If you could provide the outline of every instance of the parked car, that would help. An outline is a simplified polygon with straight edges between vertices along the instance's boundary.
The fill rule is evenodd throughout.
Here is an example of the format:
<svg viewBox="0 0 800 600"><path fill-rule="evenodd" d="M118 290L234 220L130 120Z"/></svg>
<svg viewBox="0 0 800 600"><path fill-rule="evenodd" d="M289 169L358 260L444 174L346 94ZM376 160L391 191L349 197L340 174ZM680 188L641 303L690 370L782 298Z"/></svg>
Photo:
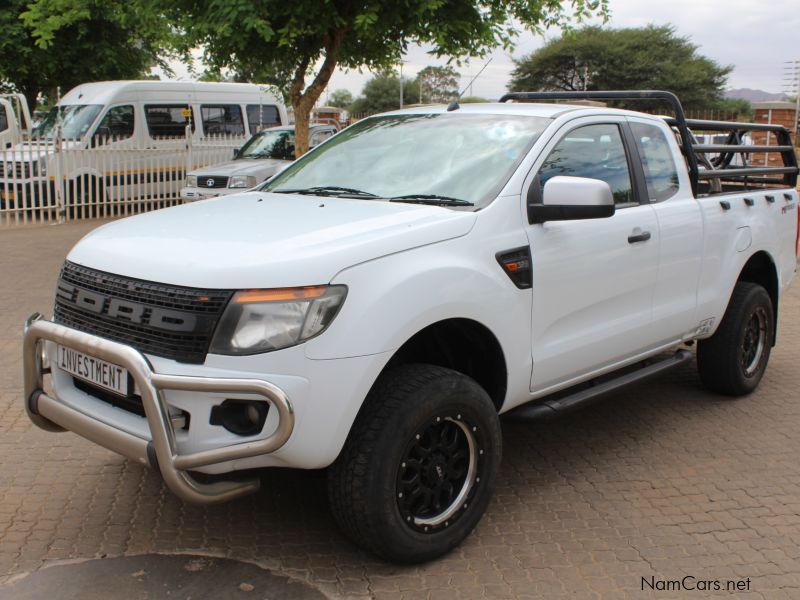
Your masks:
<svg viewBox="0 0 800 600"><path fill-rule="evenodd" d="M523 420L549 418L621 387L696 358L701 382L714 393L740 397L757 389L776 339L778 307L798 268L798 168L786 129L776 125L722 123L719 128L768 131L781 167L700 169L679 99L667 92L508 94L519 101L572 98L659 99L672 102L675 119L610 108L522 102L421 107L364 118L255 189L217 202L192 203L109 223L85 236L69 253L57 283L53 320L34 314L27 320L24 344L24 403L30 419L43 430L68 430L160 471L167 486L186 502L221 502L258 490L259 478L236 477L235 472L267 467L328 468L329 497L334 518L356 543L393 562L423 562L457 546L481 520L499 476L502 445L500 414ZM713 152L751 151L731 143ZM720 194L707 184L714 179L726 181Z"/></svg>
<svg viewBox="0 0 800 600"><path fill-rule="evenodd" d="M181 191L181 196L184 200L192 201L230 194L254 187L287 166L295 158L294 127L274 127L257 133L235 152L233 160L195 170L188 173L185 187ZM311 125L309 135L310 148L314 147L338 132L334 125Z"/></svg>

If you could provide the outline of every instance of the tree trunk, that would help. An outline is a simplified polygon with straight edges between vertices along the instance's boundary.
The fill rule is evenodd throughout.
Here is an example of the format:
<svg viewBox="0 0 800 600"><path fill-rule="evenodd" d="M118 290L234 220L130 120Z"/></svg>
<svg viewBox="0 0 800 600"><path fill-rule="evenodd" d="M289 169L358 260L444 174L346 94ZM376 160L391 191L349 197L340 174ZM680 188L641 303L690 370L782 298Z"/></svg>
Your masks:
<svg viewBox="0 0 800 600"><path fill-rule="evenodd" d="M295 115L295 157L298 158L308 151L309 145L309 132L310 114L316 102L326 87L337 65L338 52L348 28L337 30L327 37L325 44L325 58L319 71L309 86L304 91L305 78L310 62L310 57L304 57L297 66L289 92Z"/></svg>
<svg viewBox="0 0 800 600"><path fill-rule="evenodd" d="M306 108L306 102L301 101L293 106L295 117L295 156L298 158L308 151L309 147L309 137L310 109ZM310 105L313 107L313 103Z"/></svg>

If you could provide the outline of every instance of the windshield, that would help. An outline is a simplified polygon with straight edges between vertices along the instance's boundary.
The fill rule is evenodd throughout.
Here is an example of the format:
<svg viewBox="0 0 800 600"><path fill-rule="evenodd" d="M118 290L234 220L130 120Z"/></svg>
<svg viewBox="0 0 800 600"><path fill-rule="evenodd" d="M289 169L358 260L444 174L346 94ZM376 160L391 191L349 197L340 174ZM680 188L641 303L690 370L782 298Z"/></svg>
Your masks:
<svg viewBox="0 0 800 600"><path fill-rule="evenodd" d="M63 105L57 107L53 107L33 132L34 137L53 139L55 136L58 119L60 113L62 132L62 138L69 140L79 140L88 131L102 108L102 105Z"/></svg>
<svg viewBox="0 0 800 600"><path fill-rule="evenodd" d="M354 189L383 198L431 195L444 196L479 205L488 202L500 189L532 144L551 121L545 118L520 115L438 113L380 116L359 121L296 162L261 188L270 191L340 187Z"/></svg>
<svg viewBox="0 0 800 600"><path fill-rule="evenodd" d="M289 130L265 130L250 138L240 151L237 158L268 158L288 160L294 160L294 132Z"/></svg>

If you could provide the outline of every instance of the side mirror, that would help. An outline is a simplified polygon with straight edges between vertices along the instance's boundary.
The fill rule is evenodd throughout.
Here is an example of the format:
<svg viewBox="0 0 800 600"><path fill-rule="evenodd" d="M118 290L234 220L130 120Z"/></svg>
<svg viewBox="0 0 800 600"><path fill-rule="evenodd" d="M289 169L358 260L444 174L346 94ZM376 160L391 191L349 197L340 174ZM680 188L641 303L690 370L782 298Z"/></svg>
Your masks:
<svg viewBox="0 0 800 600"><path fill-rule="evenodd" d="M616 214L612 191L608 183L598 179L563 176L557 176L548 180L541 194L538 177L534 180L528 193L528 217L531 224L555 221L607 218Z"/></svg>
<svg viewBox="0 0 800 600"><path fill-rule="evenodd" d="M233 159L237 159L239 156L241 149L242 148L234 148L233 151Z"/></svg>

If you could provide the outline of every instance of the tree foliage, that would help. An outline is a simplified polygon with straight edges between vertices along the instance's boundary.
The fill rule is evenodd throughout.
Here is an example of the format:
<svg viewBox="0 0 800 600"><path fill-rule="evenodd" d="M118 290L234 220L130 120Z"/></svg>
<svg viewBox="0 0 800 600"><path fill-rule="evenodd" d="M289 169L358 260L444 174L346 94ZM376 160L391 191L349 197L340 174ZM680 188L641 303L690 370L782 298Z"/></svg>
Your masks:
<svg viewBox="0 0 800 600"><path fill-rule="evenodd" d="M354 99L353 95L349 90L343 89L337 89L331 93L327 104L339 108L346 109L353 103Z"/></svg>
<svg viewBox="0 0 800 600"><path fill-rule="evenodd" d="M650 26L642 28L628 28L614 29L592 26L568 33L547 43L544 47L517 61L510 85L510 91L664 89L676 93L688 108L703 108L715 106L722 97L728 75L733 67L719 65L710 59L698 54L697 47L686 38L676 35L674 26ZM629 105L641 107L641 103Z"/></svg>
<svg viewBox="0 0 800 600"><path fill-rule="evenodd" d="M552 25L564 25L571 19L606 12L607 0L432 0L408 0L402 3L386 0L357 1L349 0L261 0L257 3L244 0L168 0L175 21L185 31L185 48L203 46L206 60L214 68L229 67L241 73L252 73L255 80L276 85L282 88L294 108L296 123L296 150L299 156L307 149L309 114L337 67L370 69L376 72L397 64L410 43L429 44L433 55L450 57L479 56L498 46L511 47L519 31L517 23L530 30Z"/></svg>
<svg viewBox="0 0 800 600"><path fill-rule="evenodd" d="M483 97L477 96L464 96L457 101L461 104L478 103L485 103L489 101L489 100Z"/></svg>
<svg viewBox="0 0 800 600"><path fill-rule="evenodd" d="M400 108L400 79L395 73L386 72L374 76L364 86L362 93L350 106L350 112L356 114L373 114L393 110ZM404 105L419 103L420 91L417 81L403 78ZM426 97L421 101L426 102Z"/></svg>
<svg viewBox="0 0 800 600"><path fill-rule="evenodd" d="M416 78L416 82L422 93L428 99L425 101L436 103L446 103L451 101L457 97L459 92L458 83L460 75L453 67L449 66L427 66L418 73Z"/></svg>
<svg viewBox="0 0 800 600"><path fill-rule="evenodd" d="M173 33L161 12L157 0L4 0L0 11L0 79L6 87L25 94L32 109L38 96L42 92L52 101L56 88L60 87L63 93L82 82L115 79L129 79L144 76L156 63L165 67Z"/></svg>

